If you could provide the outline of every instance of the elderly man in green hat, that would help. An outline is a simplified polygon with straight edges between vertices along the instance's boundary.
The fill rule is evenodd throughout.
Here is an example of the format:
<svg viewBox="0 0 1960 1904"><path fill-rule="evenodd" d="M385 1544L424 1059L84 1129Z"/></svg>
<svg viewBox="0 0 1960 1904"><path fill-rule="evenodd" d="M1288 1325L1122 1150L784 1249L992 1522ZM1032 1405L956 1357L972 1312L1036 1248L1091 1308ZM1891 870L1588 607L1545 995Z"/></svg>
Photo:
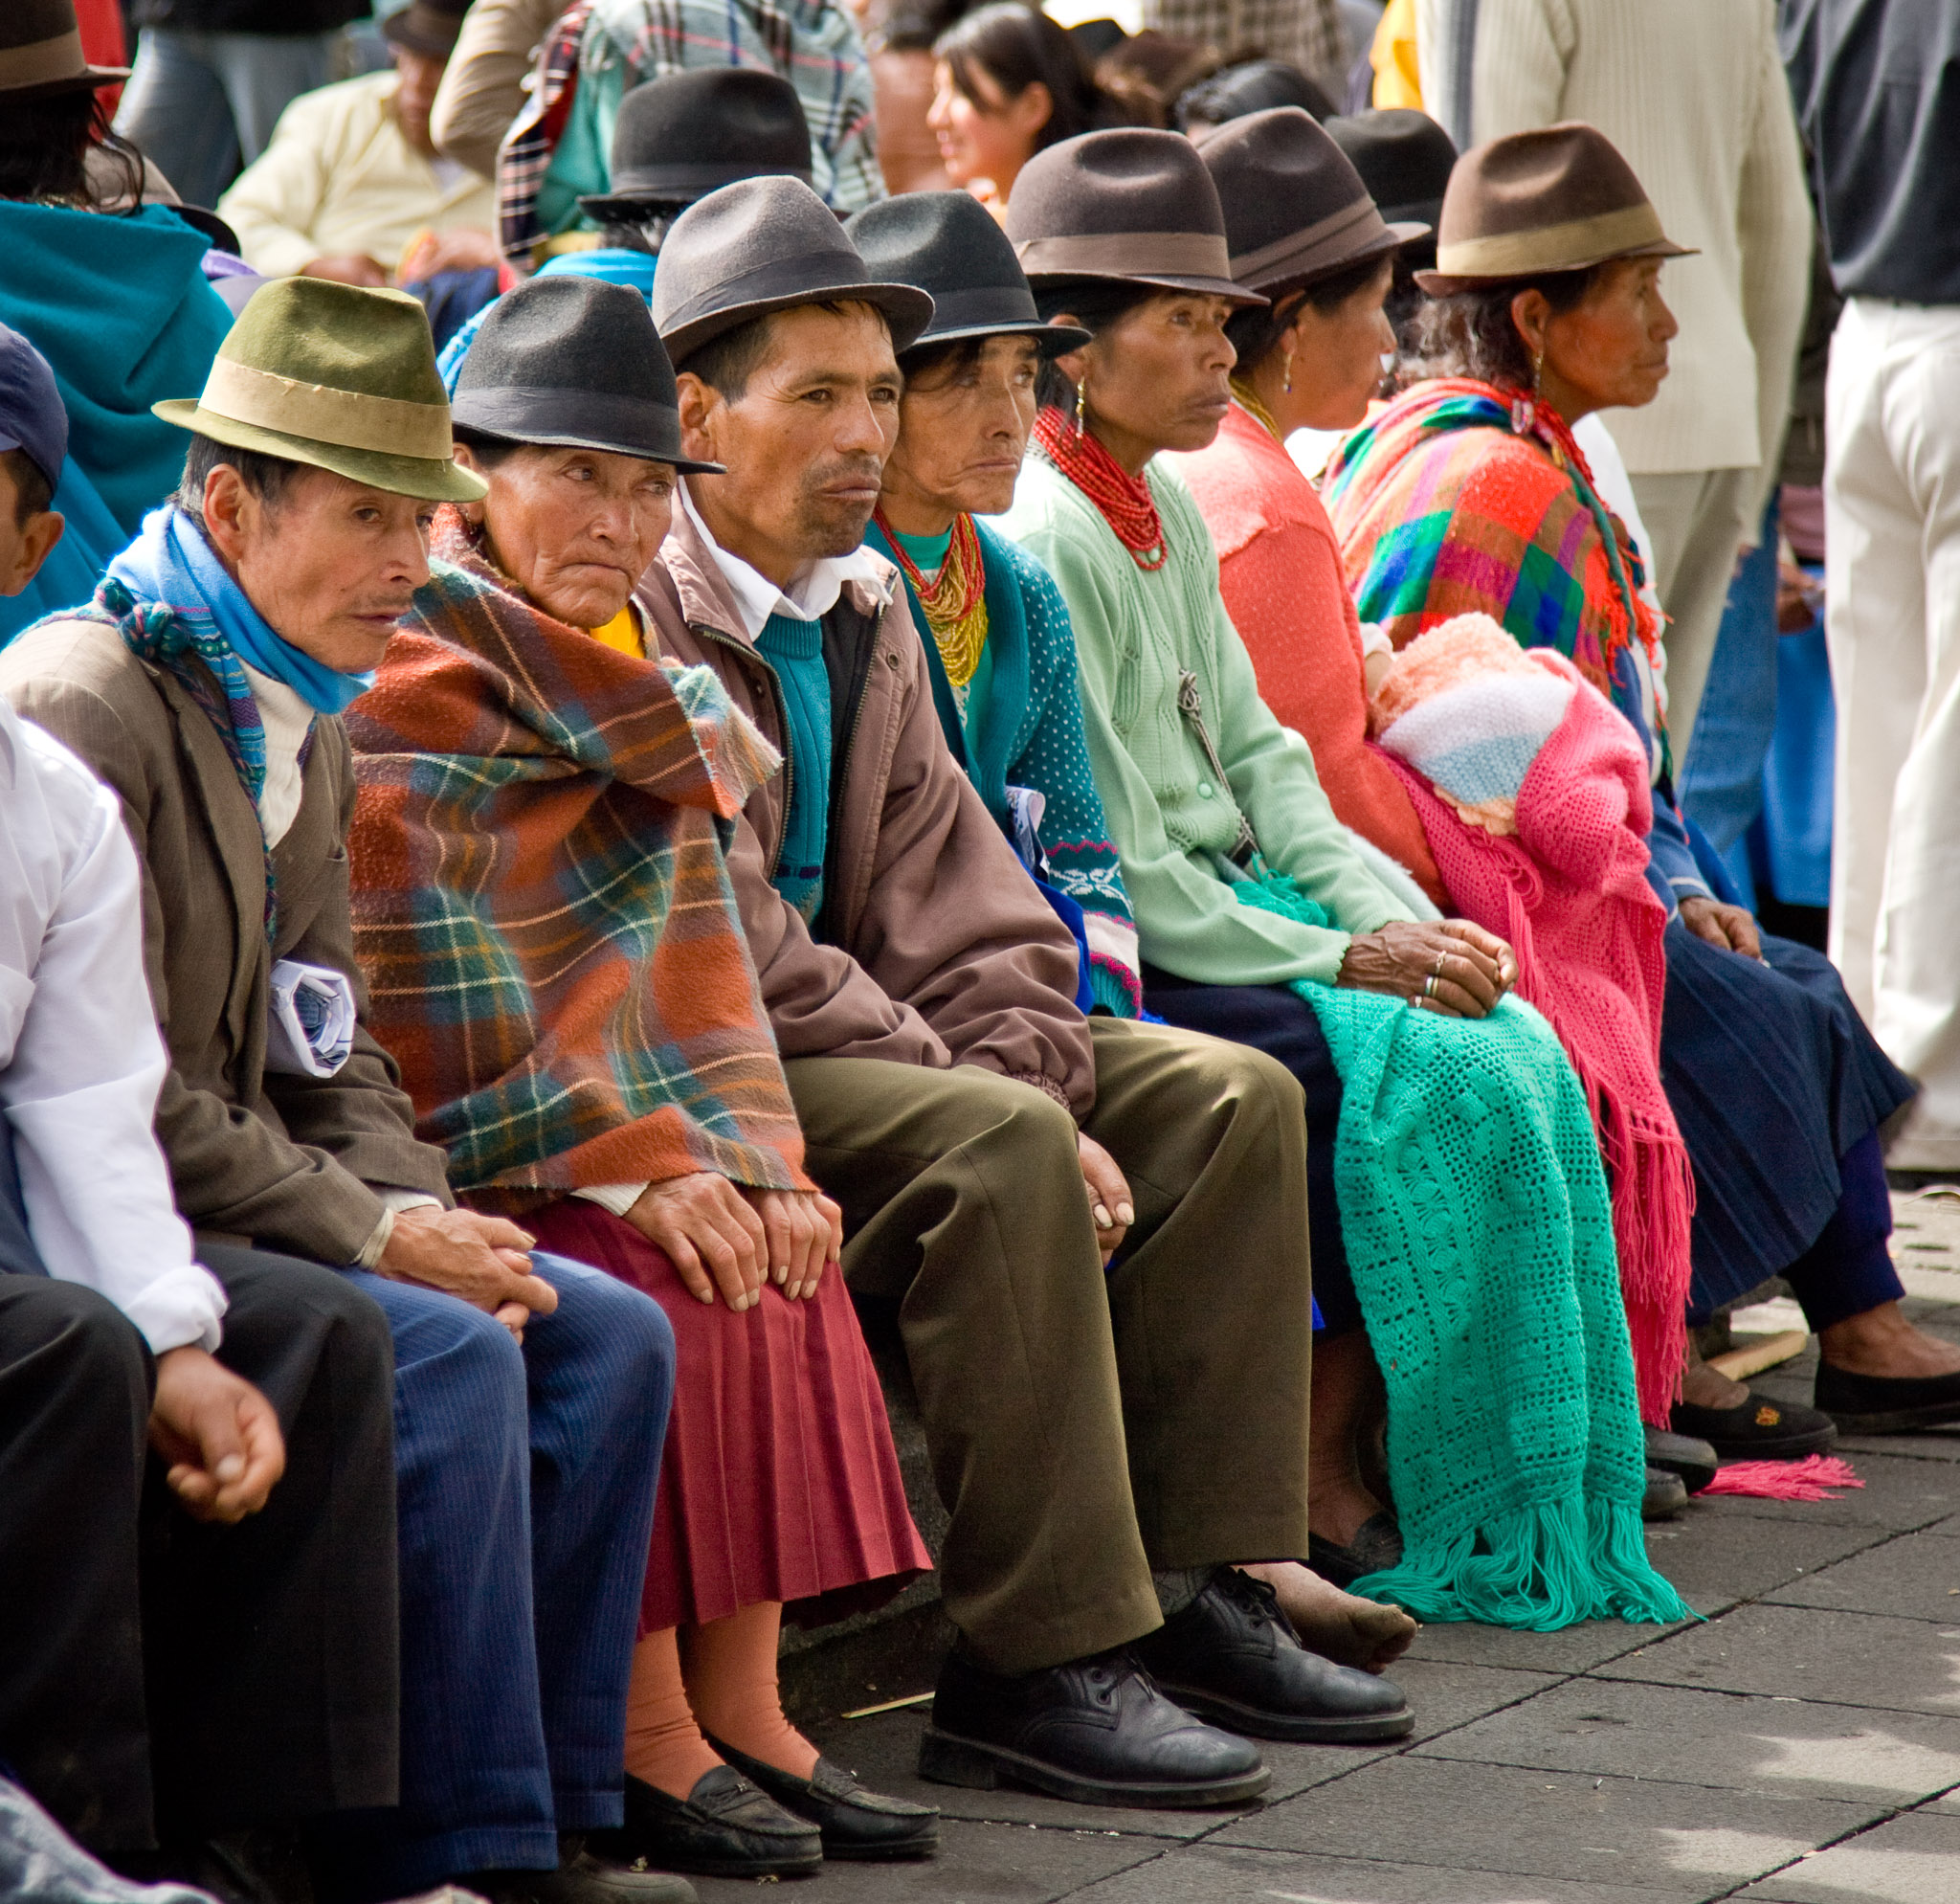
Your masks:
<svg viewBox="0 0 1960 1904"><path fill-rule="evenodd" d="M0 656L0 691L80 755L118 795L143 869L145 973L171 1063L155 1111L178 1202L209 1259L232 1245L341 1268L387 1313L395 1348L402 1709L400 1803L315 1832L316 1889L357 1904L458 1879L501 1904L666 1904L694 1895L680 1880L608 1870L582 1852L582 1833L620 1824L625 1689L671 1382L672 1333L655 1304L592 1268L537 1253L514 1221L454 1208L439 1150L419 1140L392 1064L368 1032L351 939L345 838L355 789L341 712L363 689L428 570L426 529L438 501L478 499L485 485L453 461L448 412L423 311L407 296L299 279L270 285L250 302L196 399L156 406L192 435L178 495L114 561L91 604L45 618ZM291 1714L298 1730L333 1725L331 1710Z"/></svg>

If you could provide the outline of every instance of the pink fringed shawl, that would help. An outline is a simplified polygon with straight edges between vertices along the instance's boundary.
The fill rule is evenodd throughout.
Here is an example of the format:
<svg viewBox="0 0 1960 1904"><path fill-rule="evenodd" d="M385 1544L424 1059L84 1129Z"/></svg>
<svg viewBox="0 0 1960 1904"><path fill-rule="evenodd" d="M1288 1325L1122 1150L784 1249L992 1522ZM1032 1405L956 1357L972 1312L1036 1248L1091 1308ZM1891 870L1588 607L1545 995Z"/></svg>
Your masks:
<svg viewBox="0 0 1960 1904"><path fill-rule="evenodd" d="M1663 1427L1680 1386L1689 1277L1693 1180L1687 1154L1659 1076L1659 1049L1665 977L1663 940L1667 912L1644 878L1652 816L1647 763L1631 727L1562 655L1534 649L1527 659L1577 685L1565 716L1539 750L1517 790L1514 835L1498 836L1463 819L1419 773L1389 753L1411 794L1442 878L1461 914L1508 939L1520 959L1519 996L1542 1013L1559 1037L1587 1092L1613 1189L1613 1216L1641 1415Z"/></svg>

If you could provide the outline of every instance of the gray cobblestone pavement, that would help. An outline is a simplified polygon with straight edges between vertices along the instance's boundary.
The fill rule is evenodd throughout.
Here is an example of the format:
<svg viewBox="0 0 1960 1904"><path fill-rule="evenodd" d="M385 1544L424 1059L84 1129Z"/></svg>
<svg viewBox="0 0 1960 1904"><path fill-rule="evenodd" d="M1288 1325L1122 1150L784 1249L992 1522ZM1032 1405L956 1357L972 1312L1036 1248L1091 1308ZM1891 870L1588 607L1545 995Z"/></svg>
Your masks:
<svg viewBox="0 0 1960 1904"><path fill-rule="evenodd" d="M920 1709L817 1728L822 1746L874 1785L944 1807L945 1853L930 1867L834 1867L800 1889L810 1904L1688 1904L1732 1898L1754 1904L1960 1904L1960 1430L1843 1444L1865 1487L1838 1500L1805 1505L1726 1499L1693 1501L1681 1519L1649 1529L1652 1552L1705 1621L1673 1628L1595 1624L1544 1636L1465 1626L1427 1628L1396 1672L1419 1716L1414 1736L1388 1750L1267 1746L1276 1780L1264 1804L1240 1814L1110 1812L1006 1792L970 1793L925 1785L913 1775ZM1898 1249L1916 1318L1960 1340L1960 1204L1901 1203ZM1756 1383L1786 1400L1807 1400L1815 1351ZM755 1886L702 1880L703 1904L756 1896ZM1740 1326L1783 1327L1784 1315L1754 1311Z"/></svg>

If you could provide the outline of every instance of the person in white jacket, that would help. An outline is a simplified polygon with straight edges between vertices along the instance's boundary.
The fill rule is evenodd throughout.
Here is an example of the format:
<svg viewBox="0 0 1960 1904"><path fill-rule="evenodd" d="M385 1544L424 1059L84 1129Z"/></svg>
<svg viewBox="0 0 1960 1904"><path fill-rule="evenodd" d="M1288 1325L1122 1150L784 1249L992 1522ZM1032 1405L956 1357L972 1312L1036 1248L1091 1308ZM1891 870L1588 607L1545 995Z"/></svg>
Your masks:
<svg viewBox="0 0 1960 1904"><path fill-rule="evenodd" d="M109 1863L142 1877L200 1875L203 1838L236 1825L393 1803L396 1792L396 1590L390 1337L377 1306L334 1273L252 1264L249 1250L207 1251L223 1275L202 1266L177 1209L151 1121L167 1061L145 976L139 874L118 800L68 750L0 702L0 1566L8 1616L0 1630L0 1757L59 1823ZM43 506L65 454L66 422L49 368L22 336L0 325L0 591L23 588L61 531Z"/></svg>

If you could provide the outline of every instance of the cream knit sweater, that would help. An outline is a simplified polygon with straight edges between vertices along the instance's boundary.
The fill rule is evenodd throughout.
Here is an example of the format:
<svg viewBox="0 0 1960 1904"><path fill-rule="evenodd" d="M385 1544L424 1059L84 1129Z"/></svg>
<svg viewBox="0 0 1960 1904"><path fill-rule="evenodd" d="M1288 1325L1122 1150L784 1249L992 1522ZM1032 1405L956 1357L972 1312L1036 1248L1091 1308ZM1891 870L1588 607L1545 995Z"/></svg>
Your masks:
<svg viewBox="0 0 1960 1904"><path fill-rule="evenodd" d="M1447 31L1473 0L1418 0L1418 49L1425 97L1451 93L1450 42L1474 45L1470 90L1475 142L1567 120L1585 120L1601 129L1627 158L1659 210L1668 236L1702 253L1665 265L1661 291L1681 323L1668 376L1653 405L1606 414L1629 469L1637 475L1757 466L1765 496L1785 428L1808 287L1812 224L1793 116L1776 43L1774 0L1474 0L1474 35Z"/></svg>

